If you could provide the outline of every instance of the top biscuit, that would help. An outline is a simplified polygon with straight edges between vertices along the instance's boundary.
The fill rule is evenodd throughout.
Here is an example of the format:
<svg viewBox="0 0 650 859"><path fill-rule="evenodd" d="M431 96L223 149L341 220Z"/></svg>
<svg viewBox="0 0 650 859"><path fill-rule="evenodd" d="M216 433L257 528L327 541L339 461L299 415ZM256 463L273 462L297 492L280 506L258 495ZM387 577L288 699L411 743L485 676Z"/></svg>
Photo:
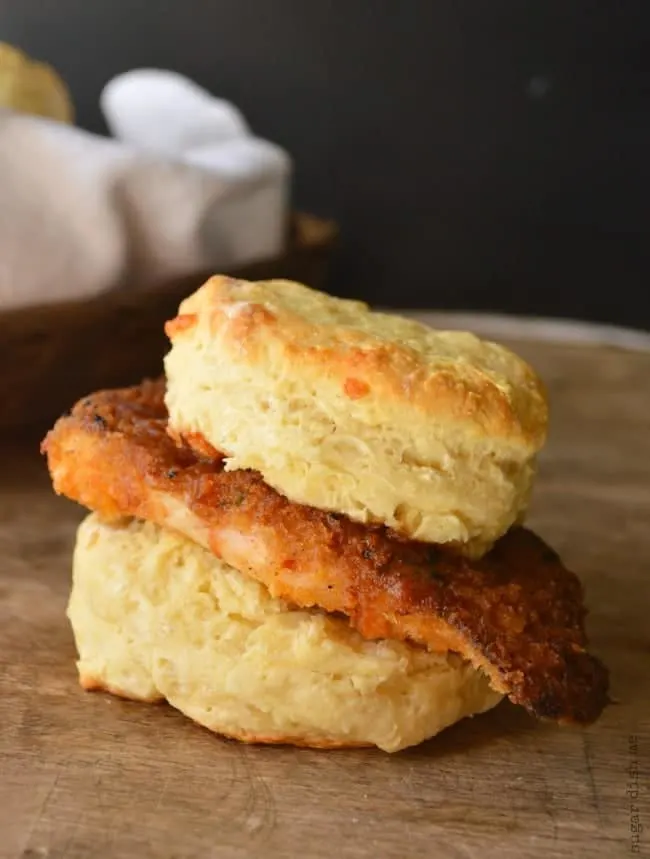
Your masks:
<svg viewBox="0 0 650 859"><path fill-rule="evenodd" d="M412 540L458 544L460 550L478 556L524 515L535 470L535 458L546 437L547 403L541 382L525 362L505 348L463 332L436 331L412 320L371 311L365 303L335 298L291 281L248 282L216 275L182 303L177 317L165 326L173 346L165 360L170 428L202 453L224 453L228 468L260 471L266 482L294 501L345 515L356 521L383 524Z"/></svg>

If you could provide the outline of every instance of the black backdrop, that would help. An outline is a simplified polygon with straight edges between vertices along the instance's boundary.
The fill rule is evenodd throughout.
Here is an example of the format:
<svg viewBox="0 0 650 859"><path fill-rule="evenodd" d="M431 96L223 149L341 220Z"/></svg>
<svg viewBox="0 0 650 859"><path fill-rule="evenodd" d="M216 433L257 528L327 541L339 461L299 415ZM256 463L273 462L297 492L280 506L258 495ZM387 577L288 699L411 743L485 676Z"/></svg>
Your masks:
<svg viewBox="0 0 650 859"><path fill-rule="evenodd" d="M378 303L478 308L592 318L650 327L648 216L650 191L650 3L644 0L285 0L0 0L0 36L57 65L72 87L81 124L96 131L103 128L97 102L100 87L114 74L139 65L176 68L241 106L256 131L284 145L296 159L295 195L298 205L339 219L345 236L332 285L336 292L360 294Z"/></svg>

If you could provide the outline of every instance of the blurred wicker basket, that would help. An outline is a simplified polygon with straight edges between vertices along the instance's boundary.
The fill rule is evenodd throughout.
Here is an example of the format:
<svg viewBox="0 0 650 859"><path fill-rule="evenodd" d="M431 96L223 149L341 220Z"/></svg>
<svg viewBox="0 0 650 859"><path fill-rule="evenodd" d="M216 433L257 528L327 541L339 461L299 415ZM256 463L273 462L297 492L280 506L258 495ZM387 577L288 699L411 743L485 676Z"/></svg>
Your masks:
<svg viewBox="0 0 650 859"><path fill-rule="evenodd" d="M200 285L213 272L201 273L165 284L154 291L139 294L113 293L93 300L27 308L0 314L0 359L3 372L0 376L0 431L4 432L47 424L80 397L93 390L130 384L161 373L163 356L169 347L163 329L164 322L175 315L180 300ZM248 266L231 274L252 279L289 278L320 288L325 285L328 264L337 236L336 224L300 213L293 217L286 252L281 258Z"/></svg>

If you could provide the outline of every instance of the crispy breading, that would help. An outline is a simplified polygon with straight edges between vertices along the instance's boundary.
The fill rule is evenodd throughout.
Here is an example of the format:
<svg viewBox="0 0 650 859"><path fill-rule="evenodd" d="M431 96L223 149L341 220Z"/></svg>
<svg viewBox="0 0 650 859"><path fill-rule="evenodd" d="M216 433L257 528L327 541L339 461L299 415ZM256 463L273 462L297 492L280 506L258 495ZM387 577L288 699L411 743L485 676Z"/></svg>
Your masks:
<svg viewBox="0 0 650 859"><path fill-rule="evenodd" d="M495 688L537 716L570 723L589 723L598 717L607 702L608 674L601 662L586 652L583 593L580 581L537 536L525 528L512 528L482 560L471 560L443 547L406 541L382 527L369 528L339 516L290 502L251 471L225 471L219 460L201 460L187 447L177 447L167 433L162 380L123 390L99 392L79 402L68 416L61 417L43 443L55 490L111 519L130 515L174 529L209 549L232 566L262 581L272 594L300 607L314 606L345 614L364 637L409 640L436 650L454 650L486 672Z"/></svg>

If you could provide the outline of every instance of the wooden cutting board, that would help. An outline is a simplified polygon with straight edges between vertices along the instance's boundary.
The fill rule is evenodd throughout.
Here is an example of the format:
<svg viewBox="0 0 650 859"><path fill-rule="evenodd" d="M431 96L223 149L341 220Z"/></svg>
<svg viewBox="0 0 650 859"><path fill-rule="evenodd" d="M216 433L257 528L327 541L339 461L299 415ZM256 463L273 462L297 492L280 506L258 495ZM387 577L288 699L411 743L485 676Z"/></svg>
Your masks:
<svg viewBox="0 0 650 859"><path fill-rule="evenodd" d="M596 725L584 731L537 723L507 702L485 716L458 724L422 747L393 756L374 751L326 752L244 746L217 738L166 706L145 706L85 692L77 686L72 638L64 616L74 533L83 511L52 495L44 465L35 451L35 443L4 444L0 489L0 857L175 859L214 857L363 857L471 859L650 856L650 802L647 779L650 760L650 688L648 678L650 591L650 355L600 347L526 342L511 344L536 366L548 383L552 404L552 430L532 508L531 523L582 577L587 589L593 649L611 666L614 704ZM638 839L635 831L640 820L646 827Z"/></svg>

